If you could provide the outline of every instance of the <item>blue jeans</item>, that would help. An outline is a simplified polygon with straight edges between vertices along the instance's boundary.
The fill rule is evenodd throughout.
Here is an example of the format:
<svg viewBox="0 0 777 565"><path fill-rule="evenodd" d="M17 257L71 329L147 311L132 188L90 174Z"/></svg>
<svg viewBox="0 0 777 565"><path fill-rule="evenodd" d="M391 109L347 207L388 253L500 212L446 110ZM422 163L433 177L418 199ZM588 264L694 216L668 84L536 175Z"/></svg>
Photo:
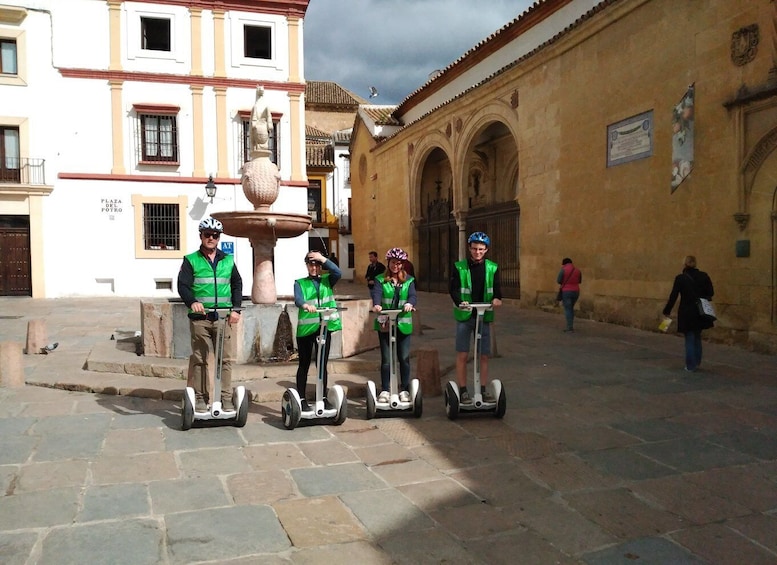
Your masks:
<svg viewBox="0 0 777 565"><path fill-rule="evenodd" d="M701 330L697 330L695 331L689 331L685 333L685 362L687 370L693 371L697 370L701 363L702 357L702 347Z"/></svg>
<svg viewBox="0 0 777 565"><path fill-rule="evenodd" d="M579 297L579 291L562 291L562 303L566 320L566 326L568 330L573 330L574 314L574 307Z"/></svg>
<svg viewBox="0 0 777 565"><path fill-rule="evenodd" d="M410 371L410 334L403 334L401 331L397 331L396 351L401 381L399 391L405 391L409 390ZM378 332L381 354L381 391L390 391L390 355L389 332Z"/></svg>

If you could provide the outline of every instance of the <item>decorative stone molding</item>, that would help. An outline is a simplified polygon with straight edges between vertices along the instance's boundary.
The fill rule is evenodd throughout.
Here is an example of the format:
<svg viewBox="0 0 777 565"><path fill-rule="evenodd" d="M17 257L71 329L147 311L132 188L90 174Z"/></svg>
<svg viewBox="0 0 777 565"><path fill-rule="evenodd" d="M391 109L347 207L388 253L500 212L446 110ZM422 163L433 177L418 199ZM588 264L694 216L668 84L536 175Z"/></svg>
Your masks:
<svg viewBox="0 0 777 565"><path fill-rule="evenodd" d="M516 109L519 105L519 92L516 88L513 92L510 99L510 105L512 109Z"/></svg>
<svg viewBox="0 0 777 565"><path fill-rule="evenodd" d="M739 227L740 231L744 231L746 228L750 218L750 214L746 213L738 212L733 215L734 220L736 221Z"/></svg>
<svg viewBox="0 0 777 565"><path fill-rule="evenodd" d="M755 57L759 40L759 29L757 24L752 24L739 29L732 33L731 44L731 59L734 64L738 66L742 66L752 61Z"/></svg>
<svg viewBox="0 0 777 565"><path fill-rule="evenodd" d="M446 137L450 138L451 136L452 131L452 127L450 123L449 122L446 126L445 131Z"/></svg>

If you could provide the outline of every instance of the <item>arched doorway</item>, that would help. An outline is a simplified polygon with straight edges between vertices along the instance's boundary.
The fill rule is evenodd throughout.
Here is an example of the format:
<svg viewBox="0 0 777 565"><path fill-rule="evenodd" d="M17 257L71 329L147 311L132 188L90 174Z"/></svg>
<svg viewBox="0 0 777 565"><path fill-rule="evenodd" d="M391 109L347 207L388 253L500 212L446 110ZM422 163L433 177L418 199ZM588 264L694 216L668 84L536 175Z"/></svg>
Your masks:
<svg viewBox="0 0 777 565"><path fill-rule="evenodd" d="M420 258L416 271L419 276L416 285L419 290L434 292L447 292L450 269L457 258L458 230L454 219L451 214L453 201L452 174L450 162L445 152L439 148L435 148L429 154L422 168L420 188L420 207L424 217L418 227Z"/></svg>
<svg viewBox="0 0 777 565"><path fill-rule="evenodd" d="M493 121L483 126L473 137L463 162L465 178L462 187L464 191L456 208L466 212L466 235L476 231L482 231L488 234L492 242L488 257L499 264L503 297L520 298L520 257L519 234L520 207L518 203L518 159L516 143L508 127L503 122Z"/></svg>

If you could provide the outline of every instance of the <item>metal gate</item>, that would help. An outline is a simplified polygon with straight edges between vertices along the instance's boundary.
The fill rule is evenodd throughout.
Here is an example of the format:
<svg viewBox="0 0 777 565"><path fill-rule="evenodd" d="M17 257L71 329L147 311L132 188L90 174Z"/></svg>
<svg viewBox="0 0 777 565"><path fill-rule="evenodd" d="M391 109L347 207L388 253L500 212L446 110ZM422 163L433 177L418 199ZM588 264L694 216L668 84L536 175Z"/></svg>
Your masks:
<svg viewBox="0 0 777 565"><path fill-rule="evenodd" d="M30 236L29 217L20 216L5 215L0 217L0 296L31 296L32 292L31 283Z"/></svg>
<svg viewBox="0 0 777 565"><path fill-rule="evenodd" d="M419 227L420 264L416 270L418 277L416 284L418 290L447 293L451 267L457 259L458 245L458 229L454 219L451 215L452 208L449 201L437 199L429 203L425 220Z"/></svg>
<svg viewBox="0 0 777 565"><path fill-rule="evenodd" d="M503 296L509 298L520 298L519 228L520 207L516 202L508 202L470 210L467 216L467 233L482 231L488 234L491 240L491 246L486 257L498 263L502 292Z"/></svg>

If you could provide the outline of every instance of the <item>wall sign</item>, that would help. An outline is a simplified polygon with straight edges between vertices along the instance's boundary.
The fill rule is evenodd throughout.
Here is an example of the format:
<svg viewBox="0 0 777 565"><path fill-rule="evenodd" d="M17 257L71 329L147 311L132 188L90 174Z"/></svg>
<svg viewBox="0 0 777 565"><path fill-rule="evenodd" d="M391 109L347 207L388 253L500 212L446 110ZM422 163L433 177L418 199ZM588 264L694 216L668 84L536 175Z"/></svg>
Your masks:
<svg viewBox="0 0 777 565"><path fill-rule="evenodd" d="M607 126L607 168L651 156L653 152L653 111L651 110Z"/></svg>
<svg viewBox="0 0 777 565"><path fill-rule="evenodd" d="M123 204L121 199L110 199L102 198L100 201L100 213L108 216L109 220L114 220L116 214L123 212Z"/></svg>

